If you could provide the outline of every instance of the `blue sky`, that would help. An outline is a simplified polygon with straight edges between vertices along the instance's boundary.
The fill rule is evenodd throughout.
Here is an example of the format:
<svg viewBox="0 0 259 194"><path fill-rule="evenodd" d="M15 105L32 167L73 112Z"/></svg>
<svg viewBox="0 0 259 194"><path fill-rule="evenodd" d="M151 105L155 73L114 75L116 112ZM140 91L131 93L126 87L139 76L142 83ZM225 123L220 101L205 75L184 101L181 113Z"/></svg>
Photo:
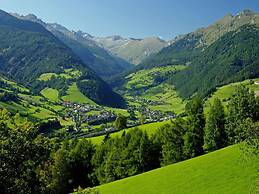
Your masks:
<svg viewBox="0 0 259 194"><path fill-rule="evenodd" d="M32 13L36 15L46 22L56 22L61 24L72 30L81 30L89 33L95 36L121 35L127 37L141 38L151 36L160 36L165 39L171 39L177 35L189 32L201 27L207 26L229 13L234 14L244 9L250 9L259 12L259 0L172 0L0 0L0 8L8 12L15 12L21 14L25 14Z"/></svg>

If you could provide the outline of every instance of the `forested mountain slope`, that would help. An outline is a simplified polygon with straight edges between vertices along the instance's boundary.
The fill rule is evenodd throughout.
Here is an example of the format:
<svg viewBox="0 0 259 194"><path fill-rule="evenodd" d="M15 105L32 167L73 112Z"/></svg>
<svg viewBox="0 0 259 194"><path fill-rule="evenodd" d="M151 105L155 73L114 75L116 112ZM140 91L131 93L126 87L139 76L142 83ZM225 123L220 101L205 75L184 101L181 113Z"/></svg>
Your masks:
<svg viewBox="0 0 259 194"><path fill-rule="evenodd" d="M229 32L237 31L241 26L246 25L259 25L259 14L250 10L245 10L235 15L231 15L229 14L212 24L207 27L198 29L195 31L184 35L180 35L171 41L169 46L164 48L159 52L147 58L146 60L142 61L142 65L146 67L152 65L156 65L168 63L173 63L178 62L181 58L185 63L192 59L198 51L202 51L210 45Z"/></svg>
<svg viewBox="0 0 259 194"><path fill-rule="evenodd" d="M123 105L123 100L120 96L113 92L109 86L102 79L97 76L95 72L88 67L66 46L58 39L41 25L30 21L21 20L8 14L4 11L0 11L0 72L10 78L31 88L36 94L46 87L50 87L58 89L64 95L69 85L76 81L81 91L87 96L98 103L113 106L119 106ZM64 74L68 71L72 71L75 72L75 76L71 77L61 76L53 76L46 80L41 80L39 79L41 75L47 73Z"/></svg>
<svg viewBox="0 0 259 194"><path fill-rule="evenodd" d="M241 81L247 79L258 77L259 73L259 28L254 25L244 25L236 31L230 32L226 34L219 39L202 52L200 54L197 58L193 59L189 67L182 71L174 77L173 76L172 82L183 97L188 97L196 93L204 97L214 91L216 87L232 82Z"/></svg>

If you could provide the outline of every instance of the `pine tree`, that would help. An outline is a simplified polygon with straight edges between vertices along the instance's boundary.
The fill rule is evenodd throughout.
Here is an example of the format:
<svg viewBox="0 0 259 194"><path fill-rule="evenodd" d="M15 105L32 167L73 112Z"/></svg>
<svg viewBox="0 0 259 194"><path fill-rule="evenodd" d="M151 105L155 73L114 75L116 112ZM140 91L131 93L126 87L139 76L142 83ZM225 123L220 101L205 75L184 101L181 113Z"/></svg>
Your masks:
<svg viewBox="0 0 259 194"><path fill-rule="evenodd" d="M126 128L127 126L127 117L123 116L124 115L120 115L116 118L115 123L115 125L116 129L121 130Z"/></svg>
<svg viewBox="0 0 259 194"><path fill-rule="evenodd" d="M189 158L197 156L203 154L204 135L204 131L205 121L203 111L203 104L201 99L197 97L194 97L186 106L186 112L188 116L187 122L188 128L188 129L184 136L184 152L186 157Z"/></svg>
<svg viewBox="0 0 259 194"><path fill-rule="evenodd" d="M91 176L92 170L93 172L93 167L91 163L91 160L94 153L94 147L92 143L86 139L81 139L83 140L78 141L76 145L70 152L69 155L70 160L69 163L69 170L71 175L72 185L73 188L80 186L84 188L92 186Z"/></svg>
<svg viewBox="0 0 259 194"><path fill-rule="evenodd" d="M156 136L156 140L155 141L160 145L161 153L160 159L161 163L161 166L163 166L178 162L184 159L183 154L183 148L184 144L183 135L185 132L185 123L183 119L181 118L177 118L176 120L172 121L172 123L171 124L167 124L158 129L158 130L155 136Z"/></svg>
<svg viewBox="0 0 259 194"><path fill-rule="evenodd" d="M207 119L205 127L204 142L204 150L209 151L213 151L221 148L225 146L226 144L227 139L225 129L225 117L224 108L221 102L218 98L216 98L210 108Z"/></svg>
<svg viewBox="0 0 259 194"><path fill-rule="evenodd" d="M255 95L253 91L249 91L249 89L244 86L238 86L235 93L231 99L229 103L228 112L227 123L226 130L227 128L228 141L229 145L240 141L245 138L240 137L241 133L243 132L238 130L241 128L238 127L242 122L248 118L250 118L254 121L256 121L258 112L257 114L257 105Z"/></svg>

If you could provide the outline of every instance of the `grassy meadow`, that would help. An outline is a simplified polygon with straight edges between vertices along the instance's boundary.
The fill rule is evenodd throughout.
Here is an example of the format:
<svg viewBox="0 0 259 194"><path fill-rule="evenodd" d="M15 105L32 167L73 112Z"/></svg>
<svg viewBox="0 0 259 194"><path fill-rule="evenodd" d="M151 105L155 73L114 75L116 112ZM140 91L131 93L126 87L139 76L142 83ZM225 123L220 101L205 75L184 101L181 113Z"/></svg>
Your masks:
<svg viewBox="0 0 259 194"><path fill-rule="evenodd" d="M110 183L99 186L100 194L193 194L223 193L234 194L256 193L256 184L258 184L258 158L252 158L245 160L242 155L238 146L234 145L208 154L171 165L145 173Z"/></svg>
<svg viewBox="0 0 259 194"><path fill-rule="evenodd" d="M68 88L67 95L62 97L62 98L64 101L68 101L78 103L84 103L82 104L86 103L92 104L94 105L95 103L91 100L81 93L76 84L77 83L74 83Z"/></svg>

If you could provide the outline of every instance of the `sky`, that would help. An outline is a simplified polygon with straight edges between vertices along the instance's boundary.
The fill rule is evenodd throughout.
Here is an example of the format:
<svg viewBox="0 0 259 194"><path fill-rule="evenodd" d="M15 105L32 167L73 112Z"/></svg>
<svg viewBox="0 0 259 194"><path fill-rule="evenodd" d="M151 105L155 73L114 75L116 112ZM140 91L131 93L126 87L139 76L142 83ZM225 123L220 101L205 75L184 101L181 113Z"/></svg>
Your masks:
<svg viewBox="0 0 259 194"><path fill-rule="evenodd" d="M245 9L250 9L259 13L259 0L0 0L0 9L8 12L17 13L25 15L31 13L35 14L45 22L58 23L66 27L71 30L81 30L95 36L103 37L113 35L120 35L124 37L143 38L145 37L158 36L166 40L171 39L178 35L193 31L201 27L205 27L211 24L227 14L236 14Z"/></svg>

